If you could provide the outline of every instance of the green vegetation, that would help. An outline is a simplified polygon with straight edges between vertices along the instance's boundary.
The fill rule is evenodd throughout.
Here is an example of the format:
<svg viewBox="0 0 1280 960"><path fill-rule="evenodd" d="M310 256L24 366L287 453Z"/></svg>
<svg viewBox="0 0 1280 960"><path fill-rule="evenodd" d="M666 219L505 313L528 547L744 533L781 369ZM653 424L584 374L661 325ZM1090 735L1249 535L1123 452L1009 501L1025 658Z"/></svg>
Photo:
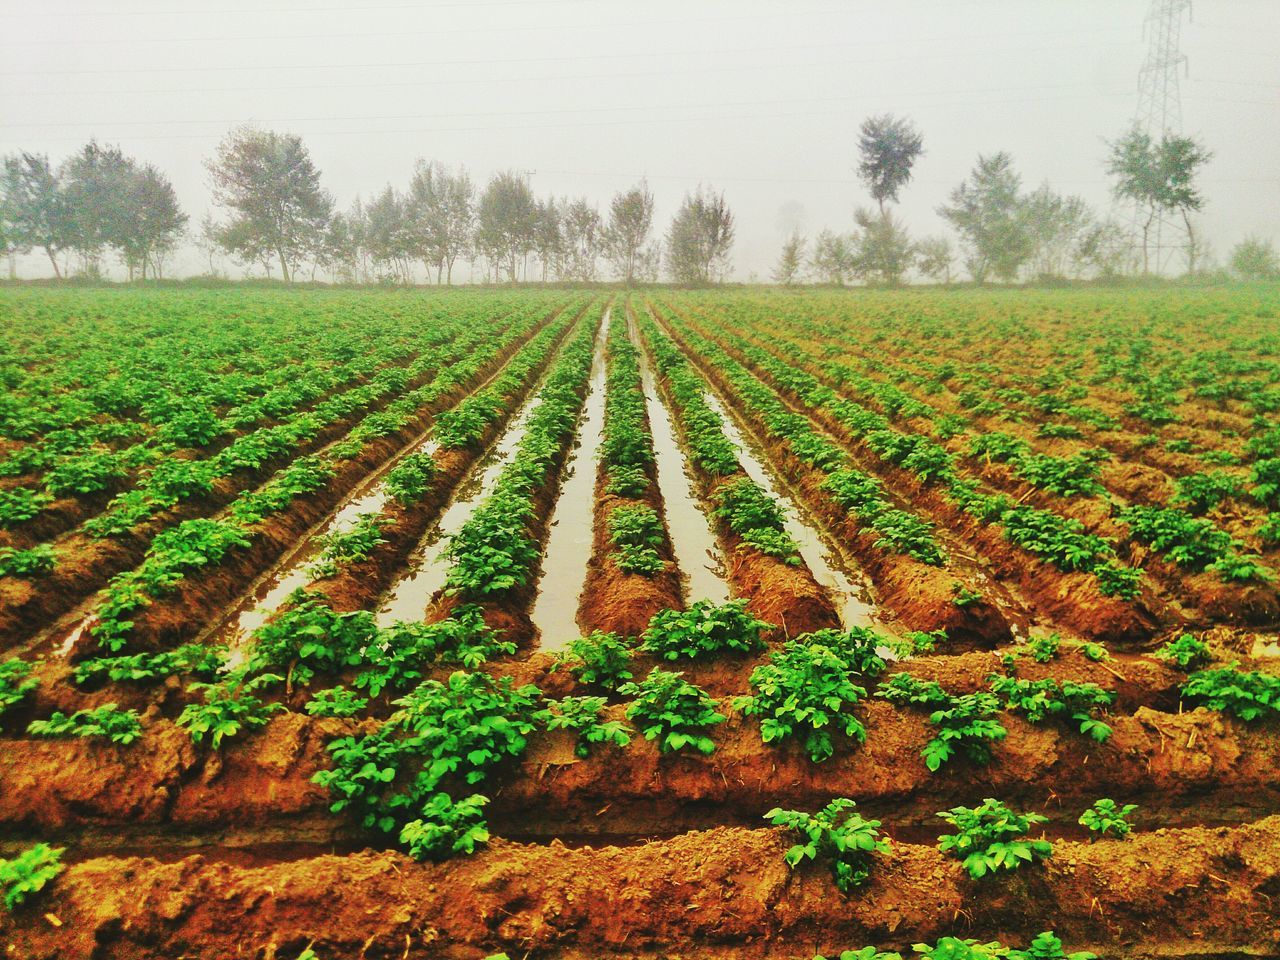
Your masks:
<svg viewBox="0 0 1280 960"><path fill-rule="evenodd" d="M137 740L142 733L139 715L134 710L120 710L114 702L91 709L80 710L68 715L56 710L47 720L37 720L30 723L27 731L30 735L50 738L69 737L98 737L107 738L113 743L127 746Z"/></svg>
<svg viewBox="0 0 1280 960"><path fill-rule="evenodd" d="M716 704L703 689L683 679L681 673L654 668L642 682L625 684L618 688L618 693L634 698L625 715L635 723L646 739L656 741L661 752L671 754L690 746L703 755L713 754L716 745L708 733L710 727L723 722L726 718L716 710Z"/></svg>
<svg viewBox="0 0 1280 960"><path fill-rule="evenodd" d="M866 820L854 811L855 802L845 798L836 798L815 814L776 808L765 814L765 819L774 825L794 831L802 839L785 853L785 862L793 869L806 860L828 860L837 888L845 893L865 883L870 877L875 853L888 853L888 844L879 839L880 820Z"/></svg>
<svg viewBox="0 0 1280 960"><path fill-rule="evenodd" d="M771 627L746 611L747 600L732 600L720 605L707 600L693 602L686 610L663 610L653 616L642 638L642 649L670 661L711 657L721 653L753 653L764 647L762 632Z"/></svg>
<svg viewBox="0 0 1280 960"><path fill-rule="evenodd" d="M0 859L0 888L4 893L4 902L7 909L12 912L25 904L33 896L41 891L66 868L60 861L65 848L54 848L45 843L37 843L11 859Z"/></svg>
<svg viewBox="0 0 1280 960"><path fill-rule="evenodd" d="M1016 813L995 799L987 798L976 808L958 806L937 815L957 831L953 834L944 834L939 837L939 849L958 858L971 877L978 879L998 871L1011 871L1052 856L1052 845L1046 840L1027 840L1026 836L1032 826L1046 822L1047 818L1035 813L1023 814Z"/></svg>
<svg viewBox="0 0 1280 960"><path fill-rule="evenodd" d="M1101 798L1082 814L1078 822L1099 837L1113 836L1122 839L1131 833L1132 825L1126 818L1139 808L1134 803L1121 806L1109 798Z"/></svg>

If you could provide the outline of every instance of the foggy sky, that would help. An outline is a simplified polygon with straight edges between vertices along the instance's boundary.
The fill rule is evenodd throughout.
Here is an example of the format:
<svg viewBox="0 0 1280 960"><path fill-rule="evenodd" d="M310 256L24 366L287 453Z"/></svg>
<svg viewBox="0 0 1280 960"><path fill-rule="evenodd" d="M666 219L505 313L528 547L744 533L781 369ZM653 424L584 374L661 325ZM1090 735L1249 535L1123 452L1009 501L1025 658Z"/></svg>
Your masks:
<svg viewBox="0 0 1280 960"><path fill-rule="evenodd" d="M604 211L612 194L646 175L657 199L656 232L662 232L685 191L703 182L724 190L737 217L736 278L767 277L784 233L798 220L803 231L849 230L854 207L871 202L852 172L857 126L871 112L910 115L924 133L926 150L899 210L915 236L947 232L934 210L982 152L1009 150L1028 190L1046 179L1061 192L1078 193L1104 214L1111 206L1103 165L1106 138L1120 136L1135 114L1147 0L683 0L499 0L308 4L286 0L101 0L97 2L2 0L0 4L0 154L26 148L60 159L94 136L168 173L194 226L211 203L203 161L230 127L246 122L303 136L340 208L391 183L405 188L417 156L468 167L479 188L496 169L530 170L537 194L586 195ZM1218 260L1246 233L1280 238L1280 25L1276 0L1200 0L1184 30L1183 131L1201 137L1216 154L1201 180L1209 202L1200 222ZM174 275L202 270L198 254L184 252L169 269ZM19 265L26 277L49 273L42 255Z"/></svg>

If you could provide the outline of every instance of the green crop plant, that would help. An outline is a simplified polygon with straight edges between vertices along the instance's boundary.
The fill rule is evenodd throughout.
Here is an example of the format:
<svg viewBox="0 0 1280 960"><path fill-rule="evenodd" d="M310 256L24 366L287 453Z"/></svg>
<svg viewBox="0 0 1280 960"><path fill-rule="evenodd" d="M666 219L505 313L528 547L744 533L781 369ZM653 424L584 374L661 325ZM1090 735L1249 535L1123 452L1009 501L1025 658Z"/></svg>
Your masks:
<svg viewBox="0 0 1280 960"><path fill-rule="evenodd" d="M86 659L75 664L73 676L77 684L87 685L96 683L104 679L112 683L129 682L142 683L162 680L170 676L179 675L211 679L225 667L228 650L225 646L194 644L184 645L169 651Z"/></svg>
<svg viewBox="0 0 1280 960"><path fill-rule="evenodd" d="M456 671L446 681L426 680L394 702L397 709L377 730L340 737L327 746L334 766L313 775L313 782L329 789L334 799L330 808L333 813L348 811L357 816L365 828L397 836L433 803L439 805L440 818L435 824L451 835L453 805L432 799L442 793L453 798L450 783L471 787L483 782L497 765L525 752L528 736L544 717L539 690L531 685L516 688L509 677L497 680L485 673ZM429 839L441 834L424 821L424 828L415 828L404 841L437 854L442 847Z"/></svg>
<svg viewBox="0 0 1280 960"><path fill-rule="evenodd" d="M282 683L284 678L274 674L261 674L239 683L237 678L229 678L219 683L193 683L187 687L190 692L202 695L204 702L188 704L178 717L177 724L186 730L195 744L200 745L208 739L210 748L217 751L226 740L237 736L243 731L261 728L268 723L272 714L283 709L282 704L264 702L256 692L275 683Z"/></svg>
<svg viewBox="0 0 1280 960"><path fill-rule="evenodd" d="M142 730L139 716L135 710L121 710L116 703L109 703L90 709L83 709L69 715L56 711L46 720L34 720L28 726L27 732L33 736L54 738L77 737L83 738L98 737L109 739L113 743L126 746L141 738Z"/></svg>
<svg viewBox="0 0 1280 960"><path fill-rule="evenodd" d="M44 491L21 487L17 487L6 490L0 490L0 528L11 528L34 518L47 506L53 502L53 496Z"/></svg>
<svg viewBox="0 0 1280 960"><path fill-rule="evenodd" d="M487 797L476 793L456 801L448 793L437 793L422 806L420 818L409 821L400 829L399 840L415 860L441 860L455 854L472 854L478 846L488 842L490 836L483 814L483 807L489 802Z"/></svg>
<svg viewBox="0 0 1280 960"><path fill-rule="evenodd" d="M817 813L774 808L764 815L772 825L794 831L801 839L784 854L785 862L793 869L806 860L812 861L827 860L838 889L845 893L863 884L870 878L875 855L889 852L889 845L879 837L880 820L866 820L854 810L856 803L848 798L835 798Z"/></svg>
<svg viewBox="0 0 1280 960"><path fill-rule="evenodd" d="M646 739L656 741L661 753L672 753L690 747L705 755L713 753L716 745L706 731L727 719L716 710L715 701L701 688L685 680L681 673L654 668L643 681L624 684L616 692L633 699L625 714L635 724Z"/></svg>
<svg viewBox="0 0 1280 960"><path fill-rule="evenodd" d="M15 657L0 662L0 719L11 709L22 703L38 684L30 675L33 664Z"/></svg>
<svg viewBox="0 0 1280 960"><path fill-rule="evenodd" d="M586 636L573 639L566 649L557 655L555 669L566 665L574 679L583 684L594 685L610 691L617 690L619 686L633 678L632 668L635 652L631 642L615 633L594 631Z"/></svg>
<svg viewBox="0 0 1280 960"><path fill-rule="evenodd" d="M1132 824L1126 819L1139 808L1134 804L1118 805L1115 801L1108 798L1101 798L1081 814L1078 822L1089 830L1091 834L1100 837L1112 836L1123 839L1132 832Z"/></svg>
<svg viewBox="0 0 1280 960"><path fill-rule="evenodd" d="M0 576L11 576L32 579L48 573L53 570L57 562L57 556L51 544L40 544L28 549L0 548Z"/></svg>
<svg viewBox="0 0 1280 960"><path fill-rule="evenodd" d="M852 682L847 675L854 668L844 656L811 634L800 640L788 641L781 650L772 654L768 663L755 667L750 676L752 695L738 698L734 704L744 715L759 717L762 742L771 743L793 737L802 738L803 746L813 763L825 760L834 754L833 733L858 743L866 741L866 728L852 710L866 695L866 690Z"/></svg>
<svg viewBox="0 0 1280 960"><path fill-rule="evenodd" d="M1045 931L1036 936L1025 950L1006 946L996 941L982 942L972 939L962 939L948 936L939 938L935 944L919 943L913 945L912 960L1100 960L1095 954L1085 951L1066 953L1062 942L1053 932ZM837 960L904 960L898 952L882 952L871 946L859 949L842 951ZM827 960L820 956L813 960Z"/></svg>
<svg viewBox="0 0 1280 960"><path fill-rule="evenodd" d="M5 907L12 912L25 904L34 895L41 891L66 868L60 861L65 848L54 848L42 842L29 847L11 859L0 859L0 890L3 890Z"/></svg>
<svg viewBox="0 0 1280 960"><path fill-rule="evenodd" d="M352 717L362 712L368 706L368 699L360 696L342 685L332 688L316 691L305 705L306 712L312 716L329 717Z"/></svg>
<svg viewBox="0 0 1280 960"><path fill-rule="evenodd" d="M641 504L625 504L614 508L609 514L607 524L610 542L620 549L616 561L619 568L628 573L651 576L661 571L665 565L657 549L665 543L665 534L660 517L651 507Z"/></svg>
<svg viewBox="0 0 1280 960"><path fill-rule="evenodd" d="M957 831L953 834L944 834L939 837L939 849L959 859L972 878L978 879L1001 870L1010 871L1052 856L1052 844L1044 839L1030 840L1026 838L1032 826L1048 822L1046 817L1033 813L1019 814L993 798L987 798L976 808L958 806L936 814Z"/></svg>
<svg viewBox="0 0 1280 960"><path fill-rule="evenodd" d="M366 513L360 515L349 530L322 535L318 540L322 549L317 561L310 570L312 577L317 579L335 576L341 567L366 561L372 557L374 549L387 542L381 535L382 517L376 513Z"/></svg>
<svg viewBox="0 0 1280 960"><path fill-rule="evenodd" d="M1058 657L1061 646L1061 636L1055 632L1030 639L1027 643L1027 647L1033 659L1039 663L1049 663Z"/></svg>
<svg viewBox="0 0 1280 960"><path fill-rule="evenodd" d="M1213 661L1214 657L1208 645L1191 634L1182 634L1178 638L1167 642L1153 654L1156 658L1173 665L1184 672L1198 671Z"/></svg>
<svg viewBox="0 0 1280 960"><path fill-rule="evenodd" d="M936 772L959 752L972 762L984 764L990 761L990 742L1004 740L1008 730L996 719L1000 703L993 694L985 691L957 696L950 694L934 681L921 681L909 674L899 673L893 675L877 689L877 695L895 704L916 706L929 710L929 723L937 729L935 734L920 752L930 772Z"/></svg>
<svg viewBox="0 0 1280 960"><path fill-rule="evenodd" d="M1243 493L1243 482L1237 477L1224 471L1189 474L1176 478L1174 482L1175 491L1169 502L1172 506L1185 508L1194 515L1201 515L1216 507L1228 499L1235 498Z"/></svg>
<svg viewBox="0 0 1280 960"><path fill-rule="evenodd" d="M1033 680L994 676L990 680L992 692L1002 700L1006 709L1023 715L1030 723L1037 724L1051 718L1068 718L1078 724L1079 732L1101 743L1109 739L1113 730L1093 714L1107 709L1114 703L1115 694L1094 684L1071 681L1058 681L1052 678Z"/></svg>
<svg viewBox="0 0 1280 960"><path fill-rule="evenodd" d="M669 661L704 658L723 653L752 653L764 648L762 632L771 626L747 612L747 600L738 599L718 605L709 600L696 601L685 610L663 610L654 615L642 637L642 649Z"/></svg>
<svg viewBox="0 0 1280 960"><path fill-rule="evenodd" d="M1251 721L1280 714L1280 676L1254 671L1240 671L1235 664L1228 668L1201 670L1191 674L1181 688L1181 694L1184 699L1211 709L1228 713L1244 721Z"/></svg>
<svg viewBox="0 0 1280 960"><path fill-rule="evenodd" d="M449 618L431 624L424 621L396 622L363 639L366 634L356 633L356 639L364 645L359 652L358 667L353 684L376 698L386 689L401 693L416 685L434 664L460 665L472 671L496 656L515 654L515 644L501 639L484 621L482 608L472 604L466 604L455 608Z"/></svg>
<svg viewBox="0 0 1280 960"><path fill-rule="evenodd" d="M430 488L437 474L438 470L435 460L429 453L415 452L407 455L388 472L385 484L388 494L397 502L404 506L408 506L420 500Z"/></svg>
<svg viewBox="0 0 1280 960"><path fill-rule="evenodd" d="M583 759L589 757L594 745L608 743L620 748L626 747L630 742L630 736L625 726L619 721L601 719L607 698L567 696L559 700L547 700L549 714L545 720L548 731L563 729L576 734L575 754Z"/></svg>
<svg viewBox="0 0 1280 960"><path fill-rule="evenodd" d="M1075 457L1063 458L1040 454L1023 456L1017 461L1016 474L1032 486L1063 497L1086 496L1096 496L1104 493L1105 489L1097 478L1099 470L1097 451L1087 451Z"/></svg>
<svg viewBox="0 0 1280 960"><path fill-rule="evenodd" d="M742 539L743 543L786 563L796 565L800 563L798 545L785 529L785 519L781 506L750 478L742 477L725 482L719 486L713 495L714 506L713 515L725 522L730 529Z"/></svg>

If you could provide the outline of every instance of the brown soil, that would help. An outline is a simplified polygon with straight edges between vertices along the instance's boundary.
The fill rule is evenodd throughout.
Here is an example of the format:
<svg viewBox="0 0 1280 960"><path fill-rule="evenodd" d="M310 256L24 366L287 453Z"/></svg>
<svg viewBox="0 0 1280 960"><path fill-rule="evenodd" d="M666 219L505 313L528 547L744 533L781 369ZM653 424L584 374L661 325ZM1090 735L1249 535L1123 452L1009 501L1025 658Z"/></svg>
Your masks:
<svg viewBox="0 0 1280 960"><path fill-rule="evenodd" d="M514 956L579 958L688 956L687 945L698 944L697 957L797 958L870 944L907 951L913 941L958 935L1026 944L1046 925L1045 908L1068 949L1091 949L1107 957L1273 955L1280 947L1273 905L1280 888L1280 818L1233 829L1187 829L1094 844L1059 841L1049 862L977 883L933 847L896 843L876 859L870 883L846 896L837 893L825 868L815 863L792 872L782 860L791 840L782 830L723 828L637 846L573 847L495 841L473 857L438 865L416 863L399 854L370 852L240 866L199 855L168 863L141 857L101 857L74 864L56 881L38 908L0 917L0 931L12 955L35 960L91 956L105 960L169 960L177 955L293 958L311 943L320 956L475 959L502 950Z"/></svg>

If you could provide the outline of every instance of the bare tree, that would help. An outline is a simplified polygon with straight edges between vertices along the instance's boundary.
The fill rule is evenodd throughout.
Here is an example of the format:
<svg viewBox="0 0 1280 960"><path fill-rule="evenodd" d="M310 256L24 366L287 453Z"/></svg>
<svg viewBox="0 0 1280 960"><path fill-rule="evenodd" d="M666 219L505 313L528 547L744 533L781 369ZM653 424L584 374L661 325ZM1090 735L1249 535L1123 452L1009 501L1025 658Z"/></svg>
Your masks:
<svg viewBox="0 0 1280 960"><path fill-rule="evenodd" d="M330 195L320 187L320 175L300 137L244 127L233 131L221 142L214 157L206 161L215 200L230 211L231 219L222 232L224 248L244 259L262 259L265 252L275 257L287 282L301 260L319 250L333 205Z"/></svg>
<svg viewBox="0 0 1280 960"><path fill-rule="evenodd" d="M639 262L650 234L655 201L645 181L641 180L639 184L624 192L615 195L610 206L609 222L604 234L604 253L614 267L615 274L629 287L636 278Z"/></svg>
<svg viewBox="0 0 1280 960"><path fill-rule="evenodd" d="M865 119L860 129L859 146L860 160L858 172L879 207L880 213L884 216L886 201L897 202L902 188L910 181L914 164L923 153L923 139L910 120L886 114Z"/></svg>
<svg viewBox="0 0 1280 960"><path fill-rule="evenodd" d="M728 256L734 240L734 218L725 201L723 193L717 194L700 186L694 193L686 195L668 230L667 243L668 269L677 282L688 284L706 284L722 277L728 271Z"/></svg>
<svg viewBox="0 0 1280 960"><path fill-rule="evenodd" d="M771 277L775 282L787 286L792 286L798 280L803 262L805 240L796 229L784 243Z"/></svg>

